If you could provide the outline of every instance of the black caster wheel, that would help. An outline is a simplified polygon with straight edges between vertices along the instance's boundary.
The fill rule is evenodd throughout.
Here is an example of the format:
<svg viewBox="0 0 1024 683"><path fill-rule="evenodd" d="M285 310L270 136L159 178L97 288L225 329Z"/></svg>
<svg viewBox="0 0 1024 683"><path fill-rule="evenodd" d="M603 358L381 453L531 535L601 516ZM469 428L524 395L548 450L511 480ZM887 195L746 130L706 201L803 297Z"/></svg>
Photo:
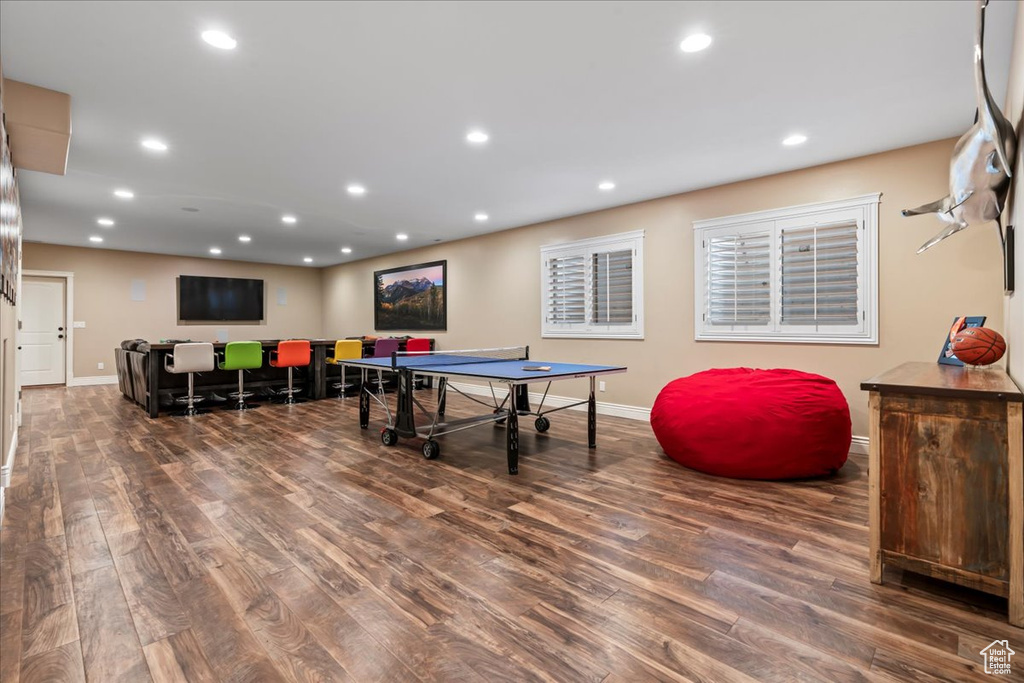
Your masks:
<svg viewBox="0 0 1024 683"><path fill-rule="evenodd" d="M502 419L499 419L494 422L495 426L500 426L504 425L506 421L505 418L500 418ZM492 413L497 414L504 412L504 411L499 409L495 409Z"/></svg>
<svg viewBox="0 0 1024 683"><path fill-rule="evenodd" d="M394 429L384 428L381 432L381 440L384 445L389 446L395 446L398 442L398 434Z"/></svg>
<svg viewBox="0 0 1024 683"><path fill-rule="evenodd" d="M434 440L427 440L422 447L422 452L425 459L432 460L438 458L440 454L440 447L438 442Z"/></svg>
<svg viewBox="0 0 1024 683"><path fill-rule="evenodd" d="M537 431L543 433L547 431L550 427L550 422L548 418L542 416L535 419L535 427Z"/></svg>

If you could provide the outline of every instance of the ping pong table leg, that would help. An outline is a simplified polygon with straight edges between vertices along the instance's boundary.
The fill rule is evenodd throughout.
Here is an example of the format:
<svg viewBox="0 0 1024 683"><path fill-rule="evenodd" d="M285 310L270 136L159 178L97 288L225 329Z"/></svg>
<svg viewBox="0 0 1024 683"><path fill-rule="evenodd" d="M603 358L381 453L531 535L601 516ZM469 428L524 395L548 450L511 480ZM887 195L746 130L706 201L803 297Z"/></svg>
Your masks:
<svg viewBox="0 0 1024 683"><path fill-rule="evenodd" d="M438 416L443 418L446 407L446 399L447 381L445 377L440 377L438 383L438 405L437 412Z"/></svg>
<svg viewBox="0 0 1024 683"><path fill-rule="evenodd" d="M512 405L507 412L506 425L506 440L508 471L510 475L518 474L519 446L518 413Z"/></svg>
<svg viewBox="0 0 1024 683"><path fill-rule="evenodd" d="M514 386L514 405L516 410L522 414L530 414L531 412L529 397L529 387L525 384L519 384Z"/></svg>
<svg viewBox="0 0 1024 683"><path fill-rule="evenodd" d="M590 376L590 390L588 402L588 444L589 448L596 448L596 410L595 387L595 376Z"/></svg>
<svg viewBox="0 0 1024 683"><path fill-rule="evenodd" d="M367 369L364 368L360 370L359 403L359 422L361 428L368 428L369 423L370 405L370 398L367 387L367 382L368 378Z"/></svg>

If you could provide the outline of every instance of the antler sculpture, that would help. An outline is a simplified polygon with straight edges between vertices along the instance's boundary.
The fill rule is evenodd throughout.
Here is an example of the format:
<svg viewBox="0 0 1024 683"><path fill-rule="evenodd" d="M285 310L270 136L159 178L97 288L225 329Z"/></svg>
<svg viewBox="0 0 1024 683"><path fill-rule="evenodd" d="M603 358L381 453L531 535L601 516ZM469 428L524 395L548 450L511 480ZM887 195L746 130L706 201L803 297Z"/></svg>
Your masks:
<svg viewBox="0 0 1024 683"><path fill-rule="evenodd" d="M956 142L951 160L950 193L944 198L916 208L903 210L902 215L909 216L933 213L949 226L917 249L919 254L953 234L972 225L1000 219L1009 189L1017 144L1013 127L993 100L986 81L983 54L985 12L989 0L978 0L976 39L974 53L977 112L975 124ZM1001 224L996 224L1006 259L1006 244Z"/></svg>

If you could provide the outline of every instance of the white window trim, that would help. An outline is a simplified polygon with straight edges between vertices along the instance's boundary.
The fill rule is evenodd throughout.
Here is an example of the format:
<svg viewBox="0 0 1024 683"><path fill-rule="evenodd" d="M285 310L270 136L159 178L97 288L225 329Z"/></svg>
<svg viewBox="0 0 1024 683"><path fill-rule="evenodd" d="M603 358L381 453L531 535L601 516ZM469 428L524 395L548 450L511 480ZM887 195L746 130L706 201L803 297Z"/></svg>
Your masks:
<svg viewBox="0 0 1024 683"><path fill-rule="evenodd" d="M644 229L617 234L541 246L540 253L541 290L540 294L541 306L541 338L609 339L644 339L644 250L645 234ZM591 325L589 330L555 331L547 329L546 314L548 302L547 297L547 281L546 262L549 257L578 252L583 250L596 251L603 251L620 244L635 249L633 289L633 307L636 320L629 332L615 332L616 325Z"/></svg>
<svg viewBox="0 0 1024 683"><path fill-rule="evenodd" d="M878 210L881 192L841 200L808 204L697 221L693 222L694 244L694 336L696 341L711 341L867 345L878 345ZM859 208L864 210L864 232L862 244L865 260L863 264L862 309L864 317L864 330L855 334L839 334L791 332L776 329L770 330L761 327L745 330L715 330L705 324L705 253L703 242L709 231L721 228L738 229L760 223L769 223L796 218L807 219L815 215ZM777 284L773 277L773 306L778 306L775 291ZM778 256L777 245L773 250L773 264ZM773 326L777 326L777 316L773 315Z"/></svg>

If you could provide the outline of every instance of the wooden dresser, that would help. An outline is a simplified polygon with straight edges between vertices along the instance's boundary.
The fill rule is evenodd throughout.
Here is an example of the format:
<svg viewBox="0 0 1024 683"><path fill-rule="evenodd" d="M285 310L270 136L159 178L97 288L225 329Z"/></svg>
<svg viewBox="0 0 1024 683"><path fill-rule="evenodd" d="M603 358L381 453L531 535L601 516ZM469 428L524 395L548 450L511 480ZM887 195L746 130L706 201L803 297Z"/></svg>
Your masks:
<svg viewBox="0 0 1024 683"><path fill-rule="evenodd" d="M861 384L861 388L870 392L869 520L871 582L882 583L883 565L891 565L1009 598L1009 623L1024 627L1024 448L1022 438L1022 394L1002 368L964 368L921 362L906 363Z"/></svg>

